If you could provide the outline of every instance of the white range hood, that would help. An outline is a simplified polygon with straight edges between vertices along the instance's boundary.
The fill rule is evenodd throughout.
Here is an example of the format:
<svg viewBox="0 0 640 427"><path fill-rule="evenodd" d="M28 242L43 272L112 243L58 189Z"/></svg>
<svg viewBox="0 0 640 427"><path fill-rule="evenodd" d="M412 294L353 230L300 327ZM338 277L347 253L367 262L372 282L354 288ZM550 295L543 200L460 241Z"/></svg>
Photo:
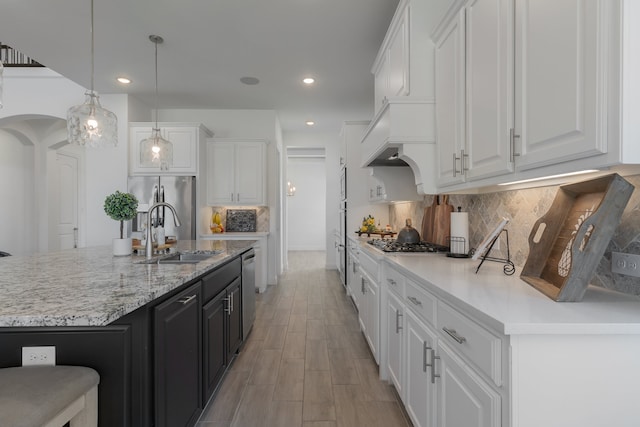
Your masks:
<svg viewBox="0 0 640 427"><path fill-rule="evenodd" d="M435 183L436 152L435 137L435 103L434 99L407 97L388 98L385 103L367 129L361 142L362 167L373 166L391 166L398 163L403 166L408 165L414 173L415 183L418 194L437 194Z"/></svg>

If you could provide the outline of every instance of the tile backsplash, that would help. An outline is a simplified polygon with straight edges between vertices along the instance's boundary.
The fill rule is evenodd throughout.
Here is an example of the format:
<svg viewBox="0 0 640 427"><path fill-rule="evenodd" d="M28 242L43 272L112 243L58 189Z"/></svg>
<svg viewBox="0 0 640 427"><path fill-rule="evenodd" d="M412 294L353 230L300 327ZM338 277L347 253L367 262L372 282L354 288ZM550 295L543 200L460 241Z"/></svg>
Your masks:
<svg viewBox="0 0 640 427"><path fill-rule="evenodd" d="M269 208L264 206L258 207L247 207L247 209L256 209L256 232L269 232L269 220L270 222ZM219 212L222 220L223 226L226 228L227 209L240 209L237 207L229 207L215 206L210 208L212 213Z"/></svg>
<svg viewBox="0 0 640 427"><path fill-rule="evenodd" d="M508 231L511 258L517 268L517 276L526 262L529 250L528 239L534 223L550 209L559 186L550 186L537 188L483 194L463 195L451 195L448 202L455 207L461 206L463 211L469 212L469 235L470 247L476 248L500 221L504 217L509 218ZM621 222L612 238L592 280L592 284L635 295L640 295L640 279L611 272L611 251L640 254L640 189L640 175L624 177L629 182L636 187L623 214ZM411 218L415 228L419 229L422 222L424 208L432 204L434 196L425 196L422 202L399 203L390 205L389 216L392 227L398 230L404 227L405 218ZM499 250L491 254L496 256L505 257L506 243L502 235Z"/></svg>

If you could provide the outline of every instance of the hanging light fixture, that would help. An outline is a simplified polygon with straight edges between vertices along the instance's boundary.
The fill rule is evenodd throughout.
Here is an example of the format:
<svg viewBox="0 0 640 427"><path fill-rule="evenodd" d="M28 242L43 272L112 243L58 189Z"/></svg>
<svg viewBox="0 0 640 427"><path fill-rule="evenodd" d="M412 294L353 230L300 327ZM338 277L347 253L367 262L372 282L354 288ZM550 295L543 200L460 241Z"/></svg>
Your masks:
<svg viewBox="0 0 640 427"><path fill-rule="evenodd" d="M171 142L162 137L158 124L158 62L157 58L158 44L163 43L163 38L156 35L150 35L148 39L155 44L155 126L152 130L150 137L140 142L140 158L142 166L155 167L159 166L161 170L168 170L173 161L173 146Z"/></svg>
<svg viewBox="0 0 640 427"><path fill-rule="evenodd" d="M85 102L81 105L71 107L67 112L67 121L68 141L74 144L99 148L110 144L117 145L117 118L115 114L103 108L100 104L98 95L94 88L94 2L91 0L91 17L90 21L91 39L91 89L85 93Z"/></svg>

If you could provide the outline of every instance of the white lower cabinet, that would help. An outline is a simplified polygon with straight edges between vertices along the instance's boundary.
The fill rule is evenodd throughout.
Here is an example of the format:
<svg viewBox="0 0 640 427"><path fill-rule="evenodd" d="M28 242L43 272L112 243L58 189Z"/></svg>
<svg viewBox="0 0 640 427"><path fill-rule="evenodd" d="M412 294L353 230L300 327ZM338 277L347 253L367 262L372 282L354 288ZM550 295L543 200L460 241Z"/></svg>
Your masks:
<svg viewBox="0 0 640 427"><path fill-rule="evenodd" d="M355 290L361 292L357 297L358 301L356 303L359 313L359 318L361 329L373 355L376 363L380 364L379 353L380 331L380 303L379 280L380 260L372 257L365 251L361 251L358 258L359 262L359 289Z"/></svg>
<svg viewBox="0 0 640 427"><path fill-rule="evenodd" d="M502 396L504 392L503 361L503 340L498 336L425 289L408 277L403 275L385 263L384 268L384 329L382 342L384 367L383 374L395 387L414 426L423 427L501 427L503 418Z"/></svg>
<svg viewBox="0 0 640 427"><path fill-rule="evenodd" d="M379 285L371 279L365 272L361 276L361 286L362 298L360 306L360 322L362 330L376 362L379 363L378 351L379 341Z"/></svg>
<svg viewBox="0 0 640 427"><path fill-rule="evenodd" d="M403 335L405 334L404 329L404 314L405 312L404 305L393 293L389 292L387 296L386 314L387 328L387 372L400 397L404 400L404 378L402 374L404 342Z"/></svg>
<svg viewBox="0 0 640 427"><path fill-rule="evenodd" d="M408 309L406 315L406 356L405 361L406 365L405 404L406 410L412 422L415 427L436 427L435 397L436 390L433 364L437 340L437 336L435 332L421 321Z"/></svg>
<svg viewBox="0 0 640 427"><path fill-rule="evenodd" d="M437 387L437 426L444 427L502 427L501 416L501 396L481 378L460 358L445 344L439 342L437 352L437 359L433 360L438 377L434 380Z"/></svg>

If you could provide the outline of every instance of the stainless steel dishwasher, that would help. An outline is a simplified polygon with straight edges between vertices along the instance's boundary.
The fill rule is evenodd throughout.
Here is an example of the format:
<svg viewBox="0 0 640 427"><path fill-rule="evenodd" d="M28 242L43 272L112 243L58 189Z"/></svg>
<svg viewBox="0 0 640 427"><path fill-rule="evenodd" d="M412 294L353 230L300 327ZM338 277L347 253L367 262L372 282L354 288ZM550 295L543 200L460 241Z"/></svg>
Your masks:
<svg viewBox="0 0 640 427"><path fill-rule="evenodd" d="M246 340L255 320L255 302L256 298L255 294L256 290L255 285L255 277L256 273L255 264L255 253L254 249L252 249L242 255L242 290L243 314L242 319L243 323L243 340Z"/></svg>

